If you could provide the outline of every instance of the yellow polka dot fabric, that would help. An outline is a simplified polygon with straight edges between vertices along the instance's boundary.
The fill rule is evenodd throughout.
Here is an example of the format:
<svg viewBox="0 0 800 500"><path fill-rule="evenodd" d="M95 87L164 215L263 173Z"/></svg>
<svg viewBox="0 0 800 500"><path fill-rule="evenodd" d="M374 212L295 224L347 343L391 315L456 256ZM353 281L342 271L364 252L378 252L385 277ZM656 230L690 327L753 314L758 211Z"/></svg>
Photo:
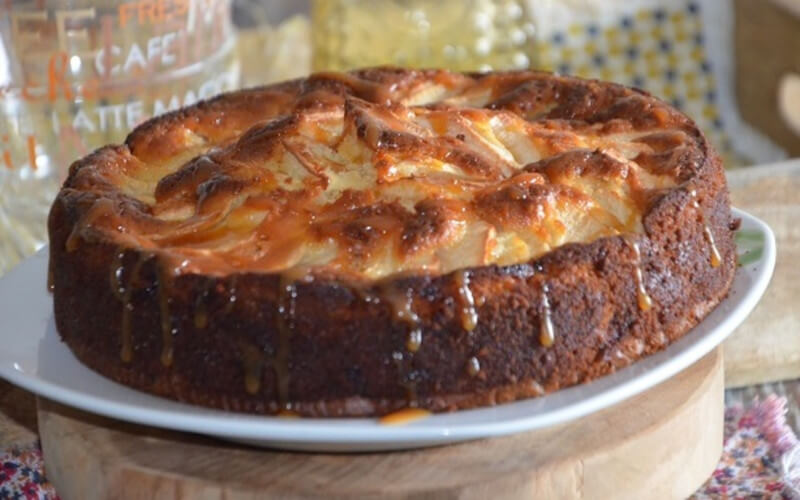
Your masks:
<svg viewBox="0 0 800 500"><path fill-rule="evenodd" d="M714 68L715 63L706 47L707 41L704 35L701 4L695 1L670 1L653 8L643 8L621 15L612 22L597 23L587 22L569 24L563 28L550 30L545 36L540 37L538 50L540 66L554 72L613 81L643 89L665 100L694 119L720 153L727 165L734 166L754 161L736 150L720 109L718 83Z"/></svg>

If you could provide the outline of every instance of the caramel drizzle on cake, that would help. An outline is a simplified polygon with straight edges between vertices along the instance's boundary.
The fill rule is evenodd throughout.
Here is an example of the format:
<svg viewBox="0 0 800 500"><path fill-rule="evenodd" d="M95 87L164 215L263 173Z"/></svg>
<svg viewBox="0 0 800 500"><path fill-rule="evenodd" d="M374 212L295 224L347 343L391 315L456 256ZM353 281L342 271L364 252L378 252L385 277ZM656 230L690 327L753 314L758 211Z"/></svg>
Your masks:
<svg viewBox="0 0 800 500"><path fill-rule="evenodd" d="M194 310L193 323L196 328L201 330L206 328L208 326L209 318L207 306L211 290L211 286L213 282L209 280L208 283L196 297L194 305Z"/></svg>
<svg viewBox="0 0 800 500"><path fill-rule="evenodd" d="M467 364L467 371L470 376L475 377L480 373L481 367L480 362L478 358L473 356L468 359Z"/></svg>
<svg viewBox="0 0 800 500"><path fill-rule="evenodd" d="M161 361L162 365L168 367L172 365L174 353L173 346L173 336L178 333L177 329L173 327L173 319L170 313L169 304L169 290L170 282L166 274L168 270L164 269L164 266L158 266L158 272L157 279L158 283L159 305L161 321L162 339L162 346Z"/></svg>
<svg viewBox="0 0 800 500"><path fill-rule="evenodd" d="M546 283L542 284L541 305L541 310L539 318L540 322L540 336L539 340L542 346L547 347L551 347L555 341L556 334L552 319L552 313L548 295L549 293L549 288Z"/></svg>
<svg viewBox="0 0 800 500"><path fill-rule="evenodd" d="M692 201L692 205L698 212L700 218L704 225L704 231L703 229L704 236L708 243L710 248L710 265L715 268L720 266L722 262L722 258L715 241L713 234L705 220L705 216L703 213L697 198L697 194L696 190L689 191Z"/></svg>
<svg viewBox="0 0 800 500"><path fill-rule="evenodd" d="M379 419L379 423L383 425L403 425L422 419L426 418L431 415L431 412L420 408L405 408L383 416Z"/></svg>
<svg viewBox="0 0 800 500"><path fill-rule="evenodd" d="M295 283L281 280L279 284L280 288L279 294L277 319L278 341L277 350L273 360L273 367L277 382L279 406L288 410L290 377L289 372L290 344L294 327L297 292Z"/></svg>
<svg viewBox="0 0 800 500"><path fill-rule="evenodd" d="M284 113L255 125L239 135L213 142L190 134L183 141L201 142L189 159L179 155L146 162L123 149L116 165L96 174L129 185L127 206L117 206L100 198L77 227L69 246L100 225L113 232L113 213L122 211L135 220L135 229L117 236L122 240L143 248L168 250L180 272L202 272L219 275L244 271L281 272L303 267L374 280L400 273L447 273L461 268L526 261L563 244L641 231L641 217L655 191L677 185L675 174L653 167L664 139L639 129L608 130L608 124L567 122L556 128L549 120L530 121L503 107L492 79L471 81L462 76L430 81L420 88L362 82L353 76L316 75ZM314 83L342 84L344 90L317 88ZM414 104L419 96L438 97L433 103ZM478 107L494 95L490 109ZM675 130L683 142L691 140L683 131Z"/></svg>
<svg viewBox="0 0 800 500"><path fill-rule="evenodd" d="M637 300L639 308L643 311L648 311L653 307L653 302L645 287L641 258L641 251L638 242L634 241L630 241L630 244L633 250L635 258L634 264L635 266L634 276L637 290Z"/></svg>
<svg viewBox="0 0 800 500"><path fill-rule="evenodd" d="M126 253L125 249L119 248L115 251L114 260L110 268L110 282L112 292L120 302L122 310L121 331L121 344L120 357L123 362L130 362L133 357L133 335L131 323L134 310L133 295L141 278L141 271L144 264L155 257L152 253L143 253L136 259L134 264L128 269L124 264ZM162 310L162 323L170 321L168 311ZM162 363L165 361L162 353Z"/></svg>
<svg viewBox="0 0 800 500"><path fill-rule="evenodd" d="M468 332L474 330L477 325L479 318L474 297L470 288L470 279L468 270L460 270L455 273L455 281L461 303L461 323L464 329Z"/></svg>
<svg viewBox="0 0 800 500"><path fill-rule="evenodd" d="M715 268L720 266L722 259L721 255L717 247L715 242L714 237L709 227L706 225L704 229L704 234L710 246L710 265Z"/></svg>
<svg viewBox="0 0 800 500"><path fill-rule="evenodd" d="M594 116L595 108L558 92L559 78L535 73L509 73L483 77L440 72L408 73L397 81L384 82L355 74L317 74L305 80L252 91L259 99L246 98L229 108L215 110L213 101L205 106L202 117L180 123L161 136L145 127L131 135L126 146L98 150L91 165L73 171L72 186L93 186L95 195L65 243L70 252L103 233L121 247L111 268L111 287L123 307L121 360L129 363L133 357L131 325L132 299L143 261L158 256L157 277L163 341L161 363L169 368L174 360L173 337L179 334L169 307L169 281L185 273L231 277L228 290L201 289L195 300L194 328L208 329L210 295L228 294L223 315L235 305L237 273L280 273L274 354L242 341L240 345L245 391L253 395L260 393L265 366L273 370L280 407L288 411L291 405L289 367L299 281L323 274L348 282L367 304L388 306L395 321L407 327L406 343L391 355L400 373L403 360L424 348L424 338L411 289L396 286L392 281L396 276L452 273L455 317L467 334L480 327L481 298L473 292L470 269L490 265L503 266L530 261L559 246L616 236L631 237L638 308L647 312L655 305L645 286L641 252L634 236L643 232L642 216L662 192L685 182L681 165L703 156L691 123L682 115L622 87L595 98L616 100ZM540 346L550 347L558 340L547 283L542 281L538 317ZM416 376L413 370L401 374L409 406L416 406ZM710 266L717 267L723 262L707 223L704 233L710 247ZM124 266L125 248L139 248L146 253L129 270ZM481 361L474 355L465 362L470 376L481 375ZM703 216L693 189L692 206Z"/></svg>
<svg viewBox="0 0 800 500"><path fill-rule="evenodd" d="M244 386L247 393L253 395L258 394L261 389L262 377L262 372L265 362L264 353L255 346L242 341L238 343L242 358L242 365L244 376Z"/></svg>

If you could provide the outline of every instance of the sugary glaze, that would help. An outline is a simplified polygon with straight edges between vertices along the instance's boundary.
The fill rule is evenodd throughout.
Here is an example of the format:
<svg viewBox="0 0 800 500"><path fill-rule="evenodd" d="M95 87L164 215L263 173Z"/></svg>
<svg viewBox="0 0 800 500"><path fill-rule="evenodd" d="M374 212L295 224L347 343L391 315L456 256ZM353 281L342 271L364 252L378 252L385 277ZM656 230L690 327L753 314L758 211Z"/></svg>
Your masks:
<svg viewBox="0 0 800 500"><path fill-rule="evenodd" d="M131 134L125 145L105 147L74 164L50 214L51 254L49 279L60 334L84 363L116 380L158 394L203 405L287 416L390 415L387 424L441 410L490 404L542 394L605 374L666 346L696 323L724 296L732 280L735 259L727 191L720 163L690 119L640 91L609 84L530 72L465 75L433 70L372 69L346 74L319 74L306 79L231 94L149 121Z"/></svg>
<svg viewBox="0 0 800 500"><path fill-rule="evenodd" d="M439 72L376 72L350 74L319 74L308 80L248 92L269 104L250 110L244 97L223 108L211 103L203 111L211 125L194 117L171 116L172 128L162 138L158 122L133 133L126 147L104 150L91 163L73 171L70 183L100 195L76 227L67 245L77 248L97 233L126 247L155 251L170 259L173 273L281 272L297 276L323 271L358 279L376 280L401 273L439 274L476 266L525 262L562 245L621 234L639 234L653 194L678 185L680 173L671 160L696 145L683 116L636 92L612 86L620 109L641 108L658 127L637 126L635 119L579 117L574 103L558 92L570 80L534 73L469 76ZM550 98L528 103L525 95L533 90L551 92Z"/></svg>

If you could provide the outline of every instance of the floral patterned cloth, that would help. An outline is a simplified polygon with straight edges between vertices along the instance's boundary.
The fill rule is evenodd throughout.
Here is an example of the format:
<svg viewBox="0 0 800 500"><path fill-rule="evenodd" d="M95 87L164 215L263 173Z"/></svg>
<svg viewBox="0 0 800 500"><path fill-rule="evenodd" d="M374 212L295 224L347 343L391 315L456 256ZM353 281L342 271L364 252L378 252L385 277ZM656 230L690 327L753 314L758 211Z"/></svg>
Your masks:
<svg viewBox="0 0 800 500"><path fill-rule="evenodd" d="M775 449L775 441L765 429L761 408L757 404L747 410L738 405L726 408L723 454L719 466L705 485L692 496L692 500L721 499L745 499L794 500L781 478L781 465ZM46 481L41 451L37 443L25 449L10 449L0 453L0 500L55 500L59 498L51 484Z"/></svg>
<svg viewBox="0 0 800 500"><path fill-rule="evenodd" d="M793 498L788 492L784 492L784 484L781 479L781 466L778 458L763 433L754 407L746 411L738 406L726 408L723 454L719 465L705 485L693 495L692 500L719 499L769 499L773 500Z"/></svg>
<svg viewBox="0 0 800 500"><path fill-rule="evenodd" d="M42 454L37 442L24 449L14 448L0 452L0 500L54 500L59 498L53 487L45 478Z"/></svg>

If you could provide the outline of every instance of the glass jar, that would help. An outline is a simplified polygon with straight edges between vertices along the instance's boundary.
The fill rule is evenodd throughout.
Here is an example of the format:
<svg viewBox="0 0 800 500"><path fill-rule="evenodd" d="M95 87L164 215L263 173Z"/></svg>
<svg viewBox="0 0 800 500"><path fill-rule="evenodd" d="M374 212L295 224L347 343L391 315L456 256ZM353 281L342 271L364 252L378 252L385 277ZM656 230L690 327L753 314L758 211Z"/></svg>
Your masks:
<svg viewBox="0 0 800 500"><path fill-rule="evenodd" d="M238 30L238 56L242 66L242 86L250 87L307 76L311 69L311 30L309 13L310 7L308 0L273 0L266 2L262 0L234 0L234 21Z"/></svg>
<svg viewBox="0 0 800 500"><path fill-rule="evenodd" d="M534 26L526 10L526 2L516 0L314 0L312 13L313 65L314 70L344 70L360 67L386 64L413 67L440 67L463 71L488 71L494 69L521 69L531 67L535 55Z"/></svg>
<svg viewBox="0 0 800 500"><path fill-rule="evenodd" d="M46 217L51 203L71 163L101 145L122 142L130 129L148 118L238 87L239 67L235 55L235 39L230 17L231 0L17 0L0 4L0 198L0 275L23 256L30 254L46 242Z"/></svg>

